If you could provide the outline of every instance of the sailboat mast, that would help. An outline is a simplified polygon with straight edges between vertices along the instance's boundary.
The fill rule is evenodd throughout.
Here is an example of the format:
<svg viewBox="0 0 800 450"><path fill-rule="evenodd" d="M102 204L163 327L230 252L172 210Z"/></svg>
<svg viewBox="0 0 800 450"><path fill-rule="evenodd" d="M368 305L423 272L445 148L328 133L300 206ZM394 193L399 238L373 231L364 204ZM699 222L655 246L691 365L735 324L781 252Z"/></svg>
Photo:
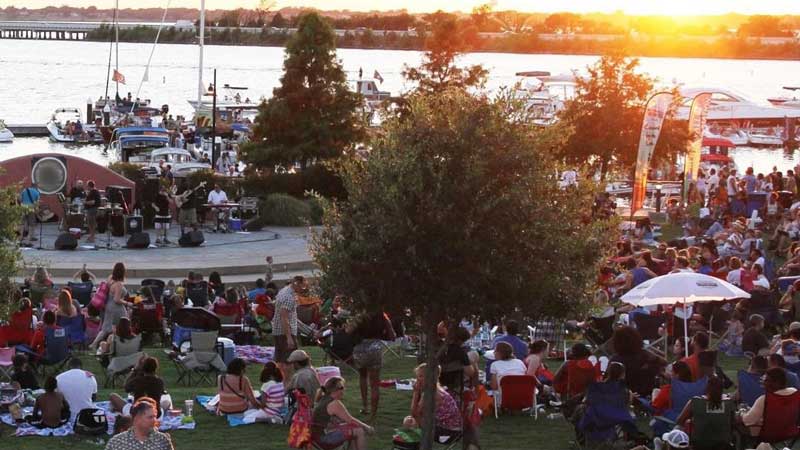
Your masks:
<svg viewBox="0 0 800 450"><path fill-rule="evenodd" d="M205 0L201 0L199 40L199 61L198 84L198 95L197 100L199 108L202 103L203 95L205 88L203 80L203 69L204 47L205 21Z"/></svg>
<svg viewBox="0 0 800 450"><path fill-rule="evenodd" d="M119 0L116 0L115 5L115 59L115 72L118 73L119 69L119 19L118 15L119 7ZM118 98L119 96L119 81L117 78L116 83L116 92Z"/></svg>

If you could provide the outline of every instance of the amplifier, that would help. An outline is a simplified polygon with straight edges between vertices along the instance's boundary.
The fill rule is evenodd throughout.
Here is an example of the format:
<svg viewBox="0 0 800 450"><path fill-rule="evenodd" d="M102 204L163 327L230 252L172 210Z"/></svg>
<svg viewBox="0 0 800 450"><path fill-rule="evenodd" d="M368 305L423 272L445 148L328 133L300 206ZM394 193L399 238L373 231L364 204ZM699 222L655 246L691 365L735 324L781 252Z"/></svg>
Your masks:
<svg viewBox="0 0 800 450"><path fill-rule="evenodd" d="M67 228L84 228L84 214L68 214L66 218Z"/></svg>
<svg viewBox="0 0 800 450"><path fill-rule="evenodd" d="M113 214L109 216L110 218L110 222L111 232L113 236L117 237L121 237L125 235L125 221L123 216L118 214Z"/></svg>
<svg viewBox="0 0 800 450"><path fill-rule="evenodd" d="M136 215L125 216L125 233L129 235L136 233L141 233L143 230L143 217Z"/></svg>

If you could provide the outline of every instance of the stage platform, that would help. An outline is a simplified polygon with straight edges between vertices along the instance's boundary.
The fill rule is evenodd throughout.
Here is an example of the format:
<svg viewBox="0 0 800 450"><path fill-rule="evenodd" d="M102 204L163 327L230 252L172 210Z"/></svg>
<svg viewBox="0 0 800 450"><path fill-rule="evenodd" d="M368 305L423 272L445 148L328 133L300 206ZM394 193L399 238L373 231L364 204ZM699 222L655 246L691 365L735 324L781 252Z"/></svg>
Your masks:
<svg viewBox="0 0 800 450"><path fill-rule="evenodd" d="M95 244L87 244L85 236L81 238L77 250L54 250L54 244L59 232L56 224L44 224L42 228L42 239L33 242L33 247L21 248L25 268L14 281L20 282L32 273L36 266L41 265L46 267L57 285L65 284L72 279L72 275L84 265L99 278L106 278L117 261L126 264L129 286L138 286L143 279L154 278L179 282L184 279L189 271L201 272L207 279L209 272L218 271L226 284L245 284L252 287L256 279L265 277L265 255L273 256L274 281L283 282L296 275L316 277L315 268L308 251L309 235L314 232L314 228L304 227L271 227L255 232L214 233L204 229L205 243L198 247L179 247L177 243L180 232L178 226L173 226L167 237L173 244L155 248L156 230L146 230L150 235L151 247L146 249L126 249L125 245L129 236L108 238L107 234L97 235ZM38 227L34 234L38 238Z"/></svg>

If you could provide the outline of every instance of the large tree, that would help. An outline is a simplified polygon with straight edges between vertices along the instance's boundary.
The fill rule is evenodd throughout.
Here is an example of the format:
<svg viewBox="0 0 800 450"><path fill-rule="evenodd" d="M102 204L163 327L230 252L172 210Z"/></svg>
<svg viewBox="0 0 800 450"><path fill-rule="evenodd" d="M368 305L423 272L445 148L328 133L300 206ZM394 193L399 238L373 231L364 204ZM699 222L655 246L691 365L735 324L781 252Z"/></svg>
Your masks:
<svg viewBox="0 0 800 450"><path fill-rule="evenodd" d="M17 244L17 235L21 222L22 216L27 207L17 205L19 186L7 186L0 189L0 322L9 320L12 313L18 310L19 297L13 279L19 272L20 253Z"/></svg>
<svg viewBox="0 0 800 450"><path fill-rule="evenodd" d="M557 188L556 166L549 156L551 149L540 146L538 133L505 98L492 100L472 96L454 87L434 95L417 95L410 97L406 114L390 117L384 125L384 133L374 138L368 158L343 160L341 175L349 197L346 202L335 203L326 210L325 226L312 242L312 252L323 273L322 287L351 295L360 308L381 307L388 311L410 311L426 337L428 367L433 370L436 360L436 328L438 321L474 315L494 319L516 309L531 317L562 317L583 307L596 274L596 265L610 245L608 223L590 223L584 215L591 203L591 189L566 192ZM428 446L431 442L432 412L423 426ZM432 383L427 387L428 411L433 412Z"/></svg>
<svg viewBox="0 0 800 450"><path fill-rule="evenodd" d="M559 155L567 161L574 163L594 162L599 165L602 179L610 170L618 170L626 175L631 171L636 160L641 127L646 102L654 92L654 80L647 75L635 72L639 63L638 59L616 54L602 57L596 64L588 68L588 77L578 77L576 97L570 101L561 116L563 121L573 129ZM653 156L655 161L668 159L685 150L690 138L686 123L670 119L665 122L659 144Z"/></svg>
<svg viewBox="0 0 800 450"><path fill-rule="evenodd" d="M487 70L480 65L474 65L466 67L460 67L455 64L460 56L474 48L477 40L477 28L468 20L462 21L455 15L439 11L426 17L428 22L423 61L419 67L404 67L403 76L408 80L417 84L417 92L426 93L436 93L452 87L464 89L482 86L488 74Z"/></svg>
<svg viewBox="0 0 800 450"><path fill-rule="evenodd" d="M302 15L297 24L297 31L288 43L285 51L284 70L280 87L274 89L272 98L260 105L255 125L253 142L244 149L244 159L257 167L269 168L277 164L291 165L298 161L303 168L315 161L338 157L363 138L363 120L358 110L362 102L362 96L349 90L343 69L336 57L335 33L326 19L313 12Z"/></svg>

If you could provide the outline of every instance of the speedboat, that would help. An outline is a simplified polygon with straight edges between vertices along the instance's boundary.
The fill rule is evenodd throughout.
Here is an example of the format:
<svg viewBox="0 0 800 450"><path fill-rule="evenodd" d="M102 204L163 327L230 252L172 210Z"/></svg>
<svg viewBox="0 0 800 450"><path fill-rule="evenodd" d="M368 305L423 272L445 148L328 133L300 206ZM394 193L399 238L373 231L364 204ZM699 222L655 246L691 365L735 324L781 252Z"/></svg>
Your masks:
<svg viewBox="0 0 800 450"><path fill-rule="evenodd" d="M114 129L110 146L113 150L120 161L144 166L150 163L150 154L155 150L165 148L169 146L169 131L163 128L151 127L123 127Z"/></svg>
<svg viewBox="0 0 800 450"><path fill-rule="evenodd" d="M750 141L749 135L743 130L728 122L715 122L712 124L708 125L704 128L703 135L703 139L721 139L729 142L736 146L747 146Z"/></svg>
<svg viewBox="0 0 800 450"><path fill-rule="evenodd" d="M800 108L800 98L794 96L790 97L784 96L779 97L772 97L767 99L772 105L780 107L793 108ZM794 92L800 91L800 87L792 86L784 86L783 89Z"/></svg>
<svg viewBox="0 0 800 450"><path fill-rule="evenodd" d="M565 74L553 75L546 71L517 72L515 76L520 77L518 86L513 93L515 97L524 101L527 110L535 124L545 126L555 123L558 119L558 114L564 109L566 102L572 99L576 95L577 77L572 74Z"/></svg>
<svg viewBox="0 0 800 450"><path fill-rule="evenodd" d="M680 93L684 101L679 107L676 116L677 120L688 120L689 113L692 101L697 95L704 93L711 93L711 102L707 117L709 123L720 121L737 124L740 129L747 129L750 124L757 123L771 122L782 124L787 118L794 119L800 118L800 109L794 110L787 108L779 108L772 105L760 105L733 90L713 87L697 87L695 88L681 88Z"/></svg>
<svg viewBox="0 0 800 450"><path fill-rule="evenodd" d="M6 143L7 142L12 142L14 137L14 135L6 126L4 122L5 121L0 120L0 142Z"/></svg>
<svg viewBox="0 0 800 450"><path fill-rule="evenodd" d="M55 110L46 126L50 136L50 140L61 143L78 144L84 144L99 143L103 141L102 136L96 129L94 125L81 123L81 113L77 108L67 107L65 108L59 108Z"/></svg>

